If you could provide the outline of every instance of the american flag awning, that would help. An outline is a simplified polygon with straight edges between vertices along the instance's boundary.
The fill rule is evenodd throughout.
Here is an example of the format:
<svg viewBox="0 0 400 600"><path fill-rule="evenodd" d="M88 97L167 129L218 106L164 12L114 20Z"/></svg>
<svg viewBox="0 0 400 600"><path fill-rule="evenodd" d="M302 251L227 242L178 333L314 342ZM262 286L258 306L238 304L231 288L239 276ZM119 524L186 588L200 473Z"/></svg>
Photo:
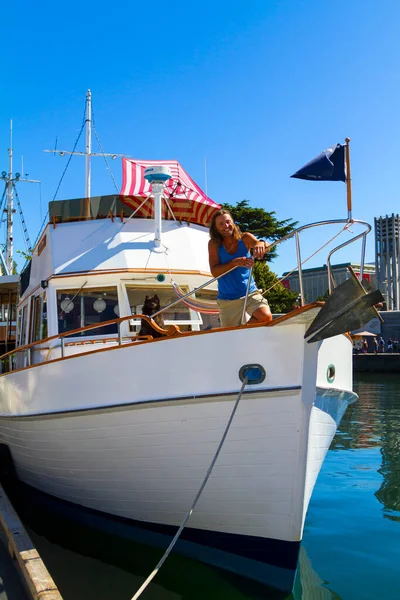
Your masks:
<svg viewBox="0 0 400 600"><path fill-rule="evenodd" d="M123 202L133 209L139 217L154 218L154 203L151 193L151 185L144 178L144 172L147 167L158 165L170 167L171 178L165 185L164 201L162 205L162 219L169 219L175 218L180 221L187 221L208 226L212 215L220 206L206 196L199 186L195 183L178 162L174 160L166 161L157 160L149 161L122 158L123 173L121 193Z"/></svg>

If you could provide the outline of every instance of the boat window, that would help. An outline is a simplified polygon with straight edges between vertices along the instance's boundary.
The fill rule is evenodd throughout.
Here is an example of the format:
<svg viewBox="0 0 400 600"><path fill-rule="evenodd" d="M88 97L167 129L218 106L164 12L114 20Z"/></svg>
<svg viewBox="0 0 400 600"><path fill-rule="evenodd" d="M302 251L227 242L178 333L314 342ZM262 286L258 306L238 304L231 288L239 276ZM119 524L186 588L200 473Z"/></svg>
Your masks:
<svg viewBox="0 0 400 600"><path fill-rule="evenodd" d="M0 320L2 323L6 323L10 321L13 322L16 320L16 308L14 304L1 304L0 307Z"/></svg>
<svg viewBox="0 0 400 600"><path fill-rule="evenodd" d="M116 287L105 288L73 289L57 290L58 333L62 333L94 324L99 324L118 318L118 296ZM109 336L117 333L117 323L108 326L100 327L76 334L78 336Z"/></svg>
<svg viewBox="0 0 400 600"><path fill-rule="evenodd" d="M33 342L38 341L47 337L47 314L45 294L41 294L41 295L31 298L31 312L30 325L29 342Z"/></svg>
<svg viewBox="0 0 400 600"><path fill-rule="evenodd" d="M144 301L147 296L153 297L155 295L159 297L161 309L176 300L177 298L172 286L134 287L126 285L126 289L130 307L132 314L141 314ZM164 325L174 324L179 325L181 331L189 331L199 326L202 322L200 315L186 306L183 302L180 302L163 313ZM140 319L130 321L130 331L138 333L141 325ZM182 288L186 292L190 290L187 288Z"/></svg>
<svg viewBox="0 0 400 600"><path fill-rule="evenodd" d="M20 346L25 345L26 341L27 318L27 304L26 304L19 310L18 315L18 346Z"/></svg>

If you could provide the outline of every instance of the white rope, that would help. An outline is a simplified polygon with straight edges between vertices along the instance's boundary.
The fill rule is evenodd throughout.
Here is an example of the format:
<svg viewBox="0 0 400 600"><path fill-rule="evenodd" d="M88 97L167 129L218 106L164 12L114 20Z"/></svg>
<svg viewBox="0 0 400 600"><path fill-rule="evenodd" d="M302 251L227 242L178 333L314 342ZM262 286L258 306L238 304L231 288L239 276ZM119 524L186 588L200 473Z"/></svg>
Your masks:
<svg viewBox="0 0 400 600"><path fill-rule="evenodd" d="M219 455L228 433L235 414L245 387L249 380L245 377L239 393L233 408L223 435L216 452L207 471L206 475L189 510L163 556L153 571L132 598L131 600L137 600L158 572L172 550L181 533L190 517L210 476Z"/></svg>

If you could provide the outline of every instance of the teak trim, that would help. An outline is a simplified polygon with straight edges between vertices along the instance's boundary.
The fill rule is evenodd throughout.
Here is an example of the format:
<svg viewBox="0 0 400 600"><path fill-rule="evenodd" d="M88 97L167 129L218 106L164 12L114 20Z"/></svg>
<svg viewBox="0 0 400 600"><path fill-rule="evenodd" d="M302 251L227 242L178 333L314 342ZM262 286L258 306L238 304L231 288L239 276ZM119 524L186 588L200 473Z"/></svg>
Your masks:
<svg viewBox="0 0 400 600"><path fill-rule="evenodd" d="M269 323L256 323L249 325L245 325L226 327L211 330L199 331L181 332L178 326L174 325L170 325L167 329L162 329L146 315L132 315L115 319L98 324L91 325L64 333L55 335L17 348L2 355L0 359L6 358L20 351L24 351L35 346L41 346L37 349L50 349L40 345L56 339L69 337L81 332L90 330L121 322L128 320L141 318L145 320L157 331L163 334L163 337L153 339L151 336L132 337L132 343L118 344L110 348L99 348L88 352L75 354L41 362L10 371L2 373L0 375L2 377L10 374L56 362L77 358L91 354L110 351L128 347L137 346L137 341L140 341L140 345L149 343L160 342L167 339L176 339L180 337L215 334L222 332L258 327L270 327L292 318L311 309L322 306L324 302L313 302L278 318Z"/></svg>

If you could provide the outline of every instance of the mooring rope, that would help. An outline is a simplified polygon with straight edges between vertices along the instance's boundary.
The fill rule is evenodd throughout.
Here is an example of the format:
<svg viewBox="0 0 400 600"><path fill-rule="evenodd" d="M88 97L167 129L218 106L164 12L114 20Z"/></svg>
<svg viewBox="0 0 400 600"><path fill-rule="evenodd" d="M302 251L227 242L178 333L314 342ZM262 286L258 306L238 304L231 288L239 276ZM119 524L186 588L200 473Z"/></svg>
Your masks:
<svg viewBox="0 0 400 600"><path fill-rule="evenodd" d="M154 578L169 555L191 515L199 499L210 476L219 455L228 433L235 414L245 387L248 382L248 378L245 377L232 411L223 435L203 481L190 508L164 554L155 568L135 594L131 600L137 600L152 580Z"/></svg>

